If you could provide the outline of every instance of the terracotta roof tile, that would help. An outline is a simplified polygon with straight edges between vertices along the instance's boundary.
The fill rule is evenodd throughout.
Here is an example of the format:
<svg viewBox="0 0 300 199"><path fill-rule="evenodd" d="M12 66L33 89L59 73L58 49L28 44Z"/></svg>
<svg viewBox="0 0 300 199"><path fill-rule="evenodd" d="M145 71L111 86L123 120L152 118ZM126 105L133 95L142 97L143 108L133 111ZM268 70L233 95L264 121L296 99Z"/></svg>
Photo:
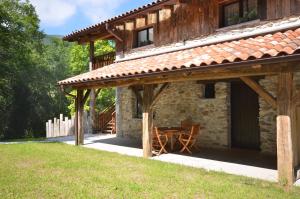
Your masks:
<svg viewBox="0 0 300 199"><path fill-rule="evenodd" d="M119 62L113 64L96 70L73 77L59 82L60 85L69 84L76 82L85 82L89 81L110 79L116 77L124 77L133 76L139 74L146 74L155 72L170 71L182 68L210 66L216 65L224 63L228 63L272 57L295 54L300 52L300 28L293 30L289 30L285 32L279 32L272 34L268 34L264 36L259 36L251 38L205 46L171 52L142 58Z"/></svg>

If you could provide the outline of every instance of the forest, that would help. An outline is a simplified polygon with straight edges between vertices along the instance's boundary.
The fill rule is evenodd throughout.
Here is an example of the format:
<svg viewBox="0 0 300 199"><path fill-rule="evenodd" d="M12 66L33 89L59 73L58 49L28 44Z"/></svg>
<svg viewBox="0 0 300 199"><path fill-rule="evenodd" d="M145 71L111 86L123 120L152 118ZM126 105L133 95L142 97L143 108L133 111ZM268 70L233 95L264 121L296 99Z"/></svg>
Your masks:
<svg viewBox="0 0 300 199"><path fill-rule="evenodd" d="M75 43L70 43L62 41L62 36L55 36L47 35L41 31L39 25L40 21L33 6L28 1L10 0L0 0L0 139L8 139L38 137L45 137L45 122L50 119L57 116L61 113L68 116L74 113L74 100L66 97L57 86L57 82L66 78L72 76L88 71L88 46ZM115 93L113 89L103 89L97 97L97 110L100 111L113 102L115 97ZM114 43L110 41L99 41L95 43L96 55L99 55L114 51Z"/></svg>

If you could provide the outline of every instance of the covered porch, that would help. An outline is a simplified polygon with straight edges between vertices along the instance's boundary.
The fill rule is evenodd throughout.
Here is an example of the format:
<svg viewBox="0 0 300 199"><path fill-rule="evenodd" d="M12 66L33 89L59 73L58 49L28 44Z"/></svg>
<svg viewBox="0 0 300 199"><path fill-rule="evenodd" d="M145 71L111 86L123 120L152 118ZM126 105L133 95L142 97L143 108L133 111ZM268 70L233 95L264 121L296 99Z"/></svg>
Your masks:
<svg viewBox="0 0 300 199"><path fill-rule="evenodd" d="M96 70L59 82L61 87L66 93L68 88L77 89L76 102L76 145L84 144L84 136L82 126L82 114L84 104L89 95L90 90L111 87L142 87L143 91L142 95L136 92L136 97L142 101L142 147L143 157L148 158L152 157L152 138L153 116L153 108L159 101L163 93L170 83L190 81L219 81L238 79L243 82L256 93L277 112L277 128L276 132L277 138L277 162L278 180L284 184L292 185L296 179L296 166L299 165L299 134L297 131L297 120L296 111L300 101L300 93L295 84L294 79L294 74L299 71L300 67L299 62L300 58L299 53L299 39L300 29L296 29L265 36L230 42L231 43L195 47L129 60L123 60ZM268 77L274 75L277 79L277 91L275 97L267 91L254 80L258 77ZM217 157L223 157L222 152L216 152L212 150L208 150L204 156ZM269 45L271 41L284 42L285 46L279 49ZM230 149L230 154L236 154L237 159L242 159L243 155L238 156L239 152L235 152ZM225 164L221 164L220 168L230 168L230 164L223 160ZM200 164L201 156L201 152L195 161ZM252 156L258 158L260 154L256 154ZM118 110L116 110L117 114L117 124L118 122ZM290 43L286 43L287 39ZM210 156L208 151L212 153ZM174 154L166 154L169 156ZM273 169L277 167L273 165Z"/></svg>
<svg viewBox="0 0 300 199"><path fill-rule="evenodd" d="M201 149L192 155L177 153L175 152L151 157L151 159L170 163L204 169L208 171L215 171L244 176L264 180L276 182L277 181L276 158L275 156L265 155L255 151L236 150L224 149L217 149L199 148ZM117 153L124 155L139 157L143 157L142 143L132 139L118 137L115 135L99 134L85 136L85 138L83 147L99 150ZM68 137L47 139L50 141L55 141L62 142L67 144L74 145L75 138L73 135Z"/></svg>

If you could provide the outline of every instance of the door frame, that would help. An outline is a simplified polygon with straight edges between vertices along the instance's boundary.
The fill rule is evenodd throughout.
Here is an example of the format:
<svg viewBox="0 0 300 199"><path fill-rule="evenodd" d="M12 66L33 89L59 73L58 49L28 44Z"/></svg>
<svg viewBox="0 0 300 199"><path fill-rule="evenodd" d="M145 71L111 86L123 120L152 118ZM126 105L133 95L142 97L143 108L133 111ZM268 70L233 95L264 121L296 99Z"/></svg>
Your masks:
<svg viewBox="0 0 300 199"><path fill-rule="evenodd" d="M244 82L240 80L235 80L237 81L231 81L229 87L230 92L229 95L230 101L229 106L230 104L229 111L230 115L229 116L229 122L228 145L229 148L232 149L246 150L261 151L261 133L260 129L259 118L258 120L259 138L259 147L256 149L234 147L233 144L232 140L233 132L232 127L233 123L232 114L232 84L235 83L239 83L245 85L247 87L249 86L244 83ZM259 103L260 98L258 94L257 96L258 100L258 117L261 115L259 115L259 111L260 101ZM257 93L250 88L248 89L252 90L256 95ZM258 80L261 78L257 77L256 80Z"/></svg>

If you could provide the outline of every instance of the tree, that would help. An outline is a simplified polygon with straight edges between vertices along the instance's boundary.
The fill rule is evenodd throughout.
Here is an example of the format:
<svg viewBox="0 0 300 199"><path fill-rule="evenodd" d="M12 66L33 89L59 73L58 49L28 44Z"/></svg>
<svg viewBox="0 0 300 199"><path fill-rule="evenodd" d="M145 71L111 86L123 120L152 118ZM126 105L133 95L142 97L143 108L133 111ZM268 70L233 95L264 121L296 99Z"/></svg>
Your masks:
<svg viewBox="0 0 300 199"><path fill-rule="evenodd" d="M69 64L72 75L77 75L88 71L89 57L89 45L75 45L71 47L70 54L70 62ZM115 89L111 88L109 89L102 89L97 97L96 102L96 111L99 111L98 112L103 110L110 105L115 102ZM102 40L95 42L95 56L97 56L105 54L114 51L114 46L115 44L111 41L105 40ZM70 104L68 108L69 108L71 114L73 115L75 111L75 107L74 100L70 97L68 97ZM85 108L85 110L89 111L89 105L88 107L89 102L87 102ZM72 94L76 94L74 90Z"/></svg>
<svg viewBox="0 0 300 199"><path fill-rule="evenodd" d="M8 137L18 134L24 134L19 129L12 133L9 129L12 126L19 126L18 123L21 124L20 129L28 123L20 119L14 118L15 124L11 126L12 121L8 121L12 118L13 113L18 112L19 118L28 116L28 112L19 112L16 103L23 103L27 101L27 97L23 96L19 98L15 98L21 93L30 95L29 87L27 83L29 80L35 67L32 61L33 55L42 49L42 43L43 33L39 31L39 20L35 12L34 7L27 2L21 2L17 0L1 0L0 3L0 69L0 108L1 121L0 126L0 136L4 134Z"/></svg>
<svg viewBox="0 0 300 199"><path fill-rule="evenodd" d="M64 79L70 74L68 66L69 61L68 58L70 45L55 38L50 38L47 45L44 41L45 35L39 29L39 20L34 8L28 1L10 0L0 0L0 137L11 138L21 138L27 136L32 136L39 137L44 135L45 131L45 121L61 113L68 113L67 104L68 102L56 85L58 80Z"/></svg>

